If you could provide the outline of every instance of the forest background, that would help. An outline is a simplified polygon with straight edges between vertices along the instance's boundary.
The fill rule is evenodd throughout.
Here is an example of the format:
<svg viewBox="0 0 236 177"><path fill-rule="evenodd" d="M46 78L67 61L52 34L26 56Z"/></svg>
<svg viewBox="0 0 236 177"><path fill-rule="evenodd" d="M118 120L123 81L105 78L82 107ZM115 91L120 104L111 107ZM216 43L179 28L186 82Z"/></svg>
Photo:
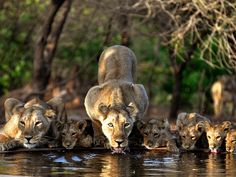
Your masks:
<svg viewBox="0 0 236 177"><path fill-rule="evenodd" d="M127 46L133 50L138 60L138 77L137 82L145 85L150 101L150 110L166 116L174 120L181 109L187 112L195 111L204 114L213 115L212 100L210 90L211 86L219 76L236 74L236 47L235 43L236 33L236 1L212 0L91 0L0 0L0 85L1 109L3 109L3 103L7 97L14 97L25 101L34 96L38 96L46 100L54 96L63 96L68 108L75 109L83 106L83 100L89 88L97 84L97 72L99 55L107 47L119 44Z"/></svg>

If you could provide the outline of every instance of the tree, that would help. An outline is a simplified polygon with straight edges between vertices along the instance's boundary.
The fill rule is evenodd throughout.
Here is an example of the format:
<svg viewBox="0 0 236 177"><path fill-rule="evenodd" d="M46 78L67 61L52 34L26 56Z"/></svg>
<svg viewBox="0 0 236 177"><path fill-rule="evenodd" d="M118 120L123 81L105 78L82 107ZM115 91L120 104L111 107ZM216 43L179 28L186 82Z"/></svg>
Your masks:
<svg viewBox="0 0 236 177"><path fill-rule="evenodd" d="M51 0L51 4L49 6L48 15L47 15L44 23L42 29L42 33L39 38L35 48L34 56L33 83L33 88L34 92L38 93L41 97L43 97L45 89L47 85L50 78L51 68L52 62L57 48L58 42L59 39L68 15L71 6L72 0ZM59 11L62 14L58 15Z"/></svg>

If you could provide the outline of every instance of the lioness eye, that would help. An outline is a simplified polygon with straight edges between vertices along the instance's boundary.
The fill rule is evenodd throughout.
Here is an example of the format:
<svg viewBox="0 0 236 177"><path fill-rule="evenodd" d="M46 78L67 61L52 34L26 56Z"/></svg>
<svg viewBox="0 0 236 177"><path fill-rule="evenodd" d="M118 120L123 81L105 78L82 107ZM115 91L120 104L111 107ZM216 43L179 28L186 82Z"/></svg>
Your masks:
<svg viewBox="0 0 236 177"><path fill-rule="evenodd" d="M217 136L216 139L221 139L221 137L219 136Z"/></svg>
<svg viewBox="0 0 236 177"><path fill-rule="evenodd" d="M181 137L185 139L185 136L183 136Z"/></svg>
<svg viewBox="0 0 236 177"><path fill-rule="evenodd" d="M35 126L39 126L42 125L42 122L37 122L36 121Z"/></svg>
<svg viewBox="0 0 236 177"><path fill-rule="evenodd" d="M128 128L130 125L130 123L125 123L124 126L126 128Z"/></svg>
<svg viewBox="0 0 236 177"><path fill-rule="evenodd" d="M235 144L236 142L236 140L233 140L230 142Z"/></svg>
<svg viewBox="0 0 236 177"><path fill-rule="evenodd" d="M113 124L111 123L108 124L109 127L113 127Z"/></svg>
<svg viewBox="0 0 236 177"><path fill-rule="evenodd" d="M197 138L194 136L191 137L192 141L193 140Z"/></svg>
<svg viewBox="0 0 236 177"><path fill-rule="evenodd" d="M25 126L25 123L22 121L20 121L20 124L23 126Z"/></svg>
<svg viewBox="0 0 236 177"><path fill-rule="evenodd" d="M208 139L212 139L210 138L212 137L208 136L207 135Z"/></svg>

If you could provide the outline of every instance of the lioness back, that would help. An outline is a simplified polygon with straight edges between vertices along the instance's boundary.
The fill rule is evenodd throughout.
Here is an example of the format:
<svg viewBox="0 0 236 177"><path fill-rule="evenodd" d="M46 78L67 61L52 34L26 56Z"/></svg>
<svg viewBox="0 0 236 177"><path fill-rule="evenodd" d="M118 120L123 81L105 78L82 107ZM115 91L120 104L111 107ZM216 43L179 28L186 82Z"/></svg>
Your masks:
<svg viewBox="0 0 236 177"><path fill-rule="evenodd" d="M135 81L136 73L136 57L134 53L128 48L124 46L116 45L111 47L110 47L104 51L101 55L99 60L98 81L99 85L110 80L119 80L131 82L133 83Z"/></svg>

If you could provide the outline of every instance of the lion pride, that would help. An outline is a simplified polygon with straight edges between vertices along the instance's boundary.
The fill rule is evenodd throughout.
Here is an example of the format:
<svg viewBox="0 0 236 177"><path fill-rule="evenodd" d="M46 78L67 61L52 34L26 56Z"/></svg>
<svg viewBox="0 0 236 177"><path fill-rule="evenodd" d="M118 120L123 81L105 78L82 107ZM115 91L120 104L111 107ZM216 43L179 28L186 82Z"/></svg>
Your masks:
<svg viewBox="0 0 236 177"><path fill-rule="evenodd" d="M135 83L136 73L136 56L130 49L124 46L116 45L106 49L101 55L99 60L98 77L98 84L89 90L85 98L85 106L87 113L92 120L94 131L94 145L103 145L112 149L114 153L123 153L128 147L128 137L132 131L134 122L143 118L148 106L148 97L143 85Z"/></svg>

